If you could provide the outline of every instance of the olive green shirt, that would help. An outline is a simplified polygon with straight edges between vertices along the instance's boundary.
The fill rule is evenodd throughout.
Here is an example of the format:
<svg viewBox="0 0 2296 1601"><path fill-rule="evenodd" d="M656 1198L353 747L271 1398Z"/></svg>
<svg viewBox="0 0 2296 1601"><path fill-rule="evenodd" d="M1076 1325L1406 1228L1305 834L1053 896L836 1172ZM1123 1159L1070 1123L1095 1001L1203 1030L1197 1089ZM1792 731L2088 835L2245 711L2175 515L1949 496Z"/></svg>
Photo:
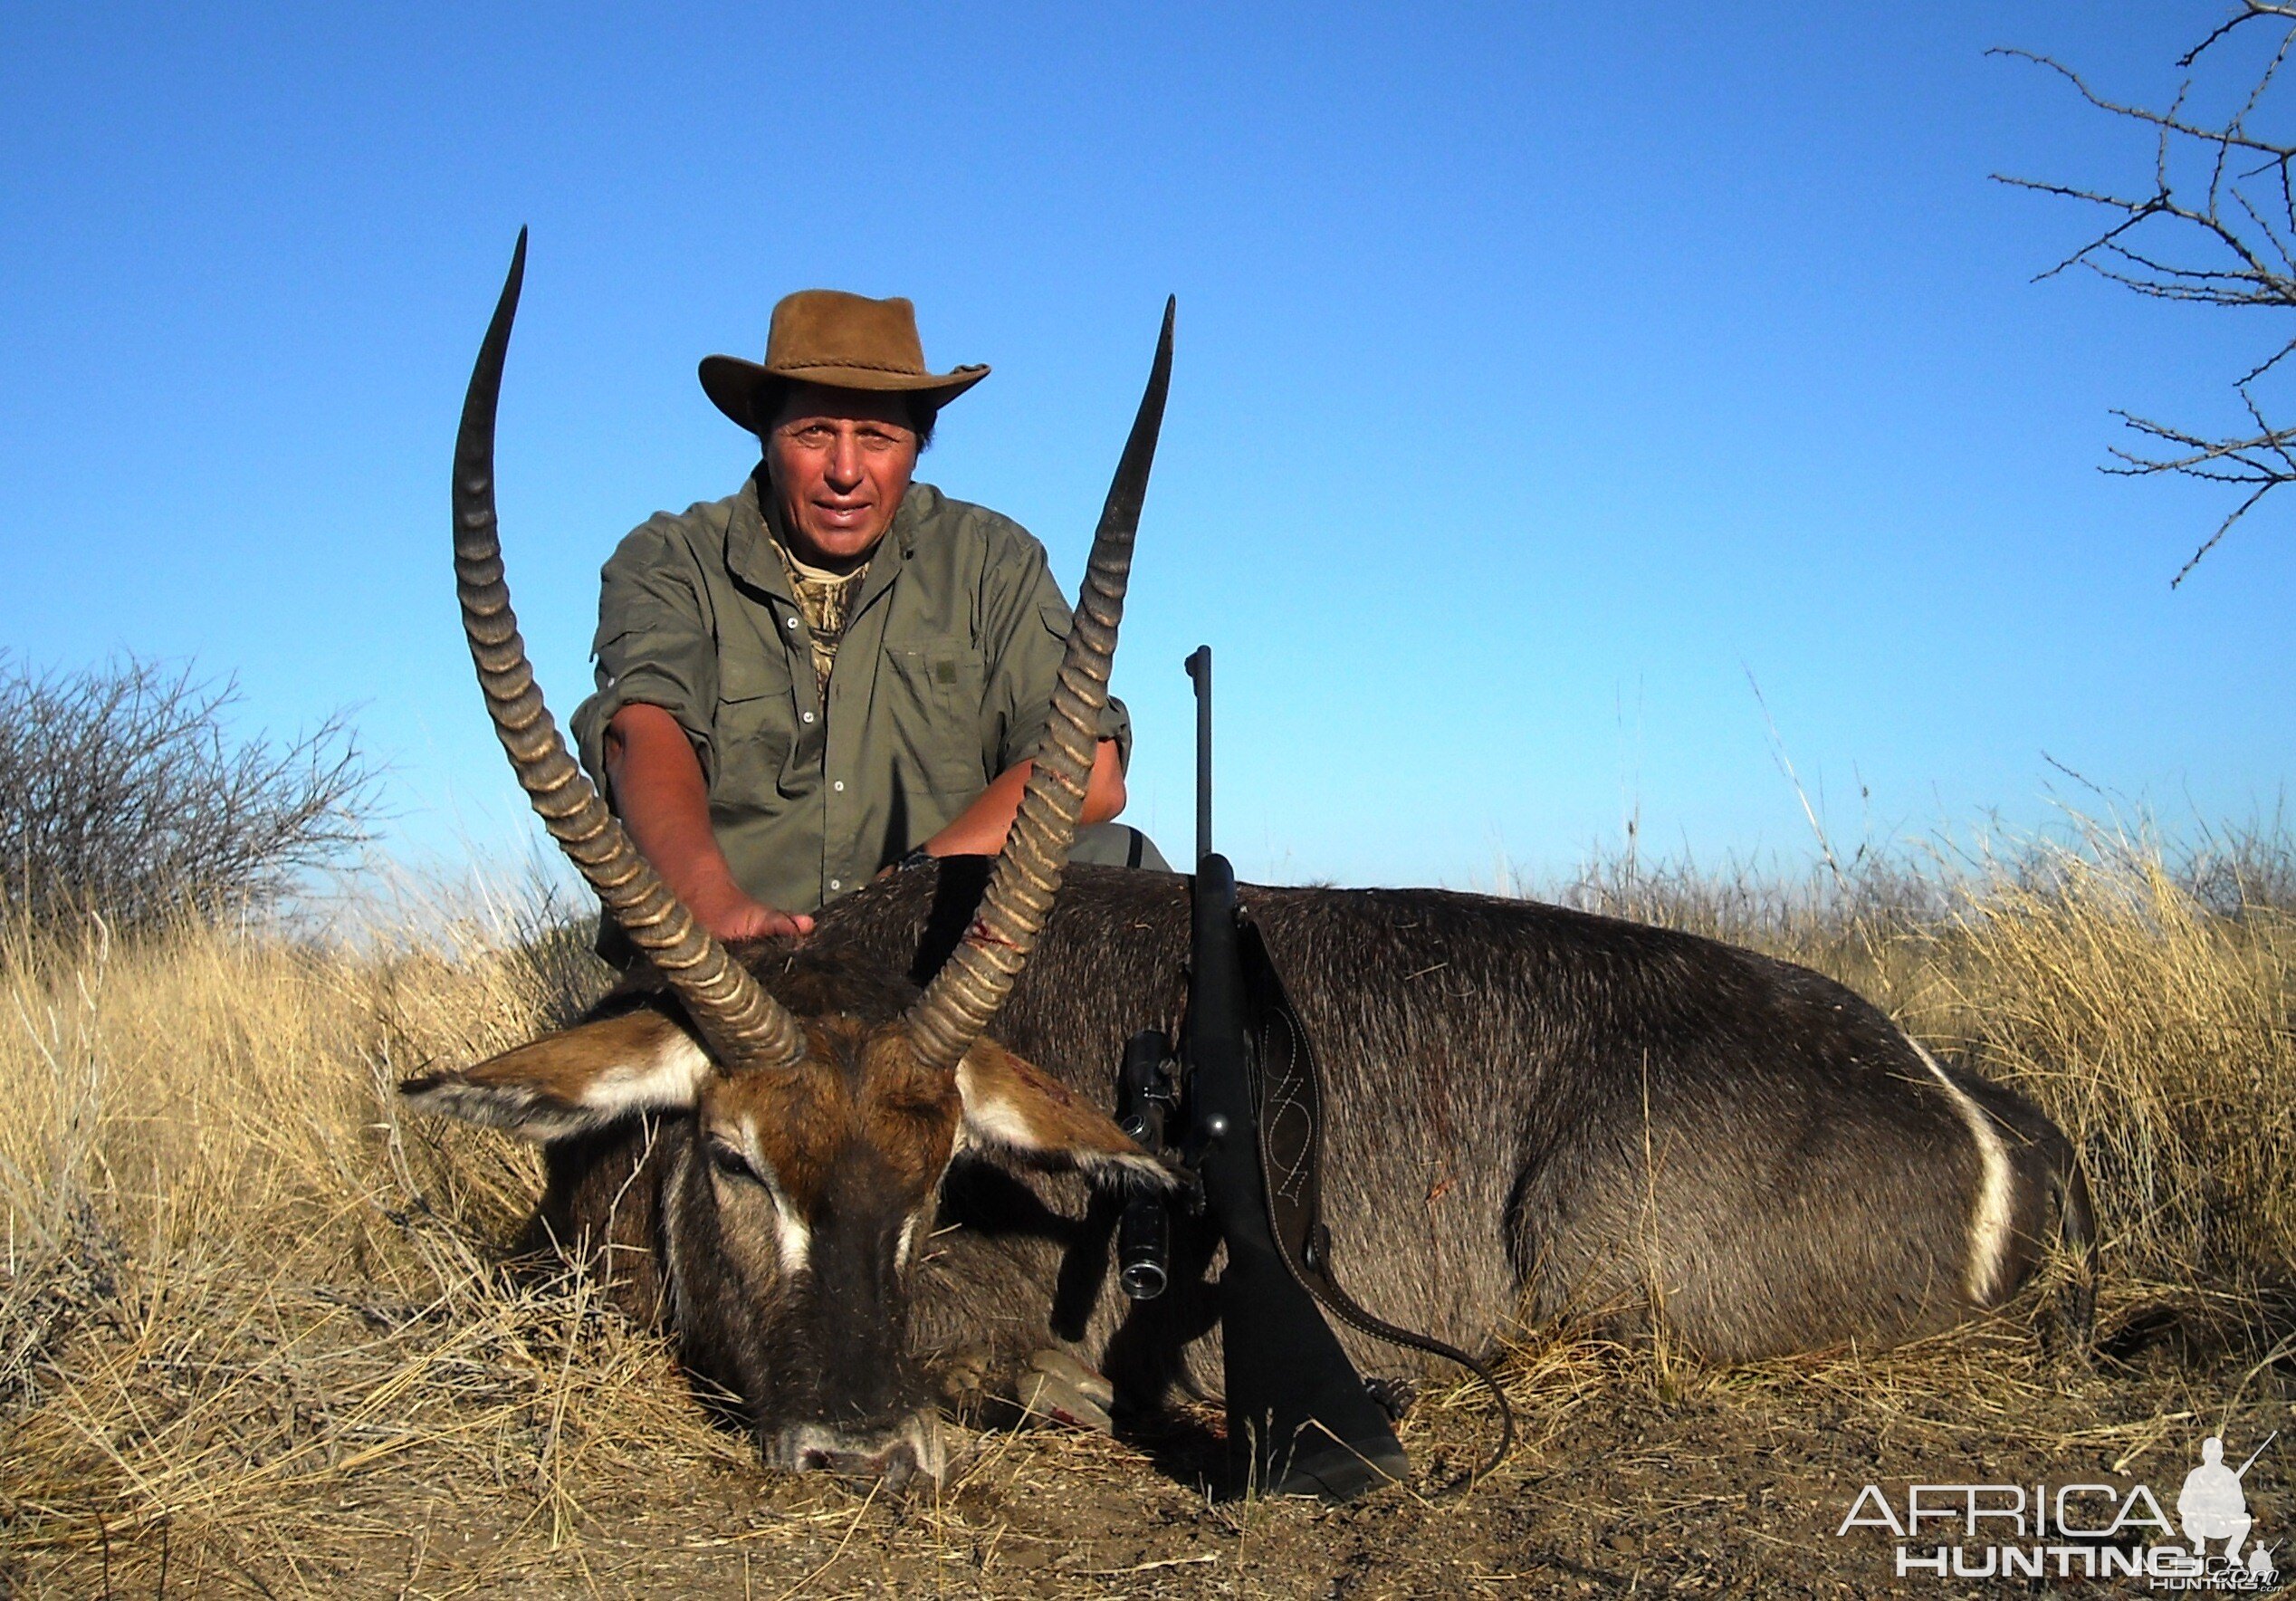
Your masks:
<svg viewBox="0 0 2296 1601"><path fill-rule="evenodd" d="M737 883L754 898L783 911L808 912L855 888L954 820L997 774L1036 753L1071 618L1040 544L1012 520L914 483L871 561L847 621L825 699L818 687L808 624L770 539L754 477L735 496L653 517L627 536L605 567L595 654L598 691L577 710L572 723L583 763L612 803L603 760L603 731L622 705L650 703L673 714L694 743L707 780L713 828ZM1131 729L1122 703L1111 700L1099 729L1128 761Z"/></svg>

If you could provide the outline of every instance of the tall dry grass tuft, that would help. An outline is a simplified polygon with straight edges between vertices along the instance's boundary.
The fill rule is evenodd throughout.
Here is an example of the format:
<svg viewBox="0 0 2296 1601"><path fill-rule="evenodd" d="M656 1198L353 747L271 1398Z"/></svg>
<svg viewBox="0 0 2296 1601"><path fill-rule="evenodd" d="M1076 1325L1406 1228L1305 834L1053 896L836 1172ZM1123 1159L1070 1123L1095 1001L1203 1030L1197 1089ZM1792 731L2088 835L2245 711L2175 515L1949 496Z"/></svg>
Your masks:
<svg viewBox="0 0 2296 1601"><path fill-rule="evenodd" d="M2092 829L2079 847L2029 851L2014 868L1965 888L1948 918L1928 935L1926 987L1908 1006L1909 1020L1992 1075L2024 1087L2078 1136L2099 1194L2108 1248L2122 1272L2184 1285L2284 1286L2296 1266L2296 921L2281 903L2243 893L2228 903L2220 879L2213 906L2191 875L2174 871L2149 842Z"/></svg>

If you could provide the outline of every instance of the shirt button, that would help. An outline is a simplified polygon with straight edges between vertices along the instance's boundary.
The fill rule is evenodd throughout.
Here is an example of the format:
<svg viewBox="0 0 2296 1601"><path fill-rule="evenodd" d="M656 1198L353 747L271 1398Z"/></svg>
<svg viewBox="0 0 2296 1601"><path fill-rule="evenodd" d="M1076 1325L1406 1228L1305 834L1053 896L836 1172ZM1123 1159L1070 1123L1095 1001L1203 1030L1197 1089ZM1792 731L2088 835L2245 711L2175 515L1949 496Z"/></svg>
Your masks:
<svg viewBox="0 0 2296 1601"><path fill-rule="evenodd" d="M798 618L791 616L786 619L785 626L789 628L794 630L798 626Z"/></svg>
<svg viewBox="0 0 2296 1601"><path fill-rule="evenodd" d="M810 724L815 721L815 714L810 711L807 711L802 714L802 721L807 724Z"/></svg>
<svg viewBox="0 0 2296 1601"><path fill-rule="evenodd" d="M841 880L833 878L829 880L829 889L836 890L841 889Z"/></svg>
<svg viewBox="0 0 2296 1601"><path fill-rule="evenodd" d="M846 786L843 781L834 781L833 787L836 791L841 792L845 791Z"/></svg>

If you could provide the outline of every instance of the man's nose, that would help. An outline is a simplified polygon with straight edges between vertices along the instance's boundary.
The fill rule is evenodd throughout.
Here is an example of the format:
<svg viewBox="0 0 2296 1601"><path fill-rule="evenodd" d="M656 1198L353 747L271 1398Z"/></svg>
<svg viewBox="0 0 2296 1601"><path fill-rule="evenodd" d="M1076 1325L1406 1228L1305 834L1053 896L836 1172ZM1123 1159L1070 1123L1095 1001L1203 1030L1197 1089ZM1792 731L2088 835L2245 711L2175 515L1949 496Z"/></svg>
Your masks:
<svg viewBox="0 0 2296 1601"><path fill-rule="evenodd" d="M864 477L860 447L857 438L848 435L839 436L830 449L825 474L835 487L845 490L857 486Z"/></svg>

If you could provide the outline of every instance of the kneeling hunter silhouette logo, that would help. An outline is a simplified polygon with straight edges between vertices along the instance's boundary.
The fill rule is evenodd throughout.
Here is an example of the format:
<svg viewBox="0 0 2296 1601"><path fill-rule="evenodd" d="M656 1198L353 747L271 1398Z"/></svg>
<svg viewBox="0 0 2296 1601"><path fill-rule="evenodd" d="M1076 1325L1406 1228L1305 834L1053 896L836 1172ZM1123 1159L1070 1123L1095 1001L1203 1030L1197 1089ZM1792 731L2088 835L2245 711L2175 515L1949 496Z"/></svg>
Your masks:
<svg viewBox="0 0 2296 1601"><path fill-rule="evenodd" d="M2176 1502L2178 1519L2196 1558L2206 1558L2209 1541L2224 1541L2221 1554L2228 1565L2239 1564L2248 1572L2264 1580L2276 1577L2268 1548L2260 1544L2253 1548L2245 1563L2240 1564L2240 1548L2253 1529L2243 1481L2248 1471L2278 1433L2275 1430L2236 1471L2223 1465L2223 1441L2215 1435L2203 1441L2202 1462L2187 1474Z"/></svg>
<svg viewBox="0 0 2296 1601"><path fill-rule="evenodd" d="M2225 1464L2222 1437L2208 1436L2176 1497L2173 1521L2148 1484L2033 1484L1909 1483L1896 1501L1879 1484L1866 1483L1854 1498L1836 1534L1842 1538L1859 1529L1882 1529L1895 1538L1894 1565L1898 1577L1930 1576L1942 1580L2024 1577L2145 1577L2150 1589L2252 1593L2278 1587L2273 1547L2258 1539L2244 1480L2278 1433L2274 1430L2235 1469Z"/></svg>

